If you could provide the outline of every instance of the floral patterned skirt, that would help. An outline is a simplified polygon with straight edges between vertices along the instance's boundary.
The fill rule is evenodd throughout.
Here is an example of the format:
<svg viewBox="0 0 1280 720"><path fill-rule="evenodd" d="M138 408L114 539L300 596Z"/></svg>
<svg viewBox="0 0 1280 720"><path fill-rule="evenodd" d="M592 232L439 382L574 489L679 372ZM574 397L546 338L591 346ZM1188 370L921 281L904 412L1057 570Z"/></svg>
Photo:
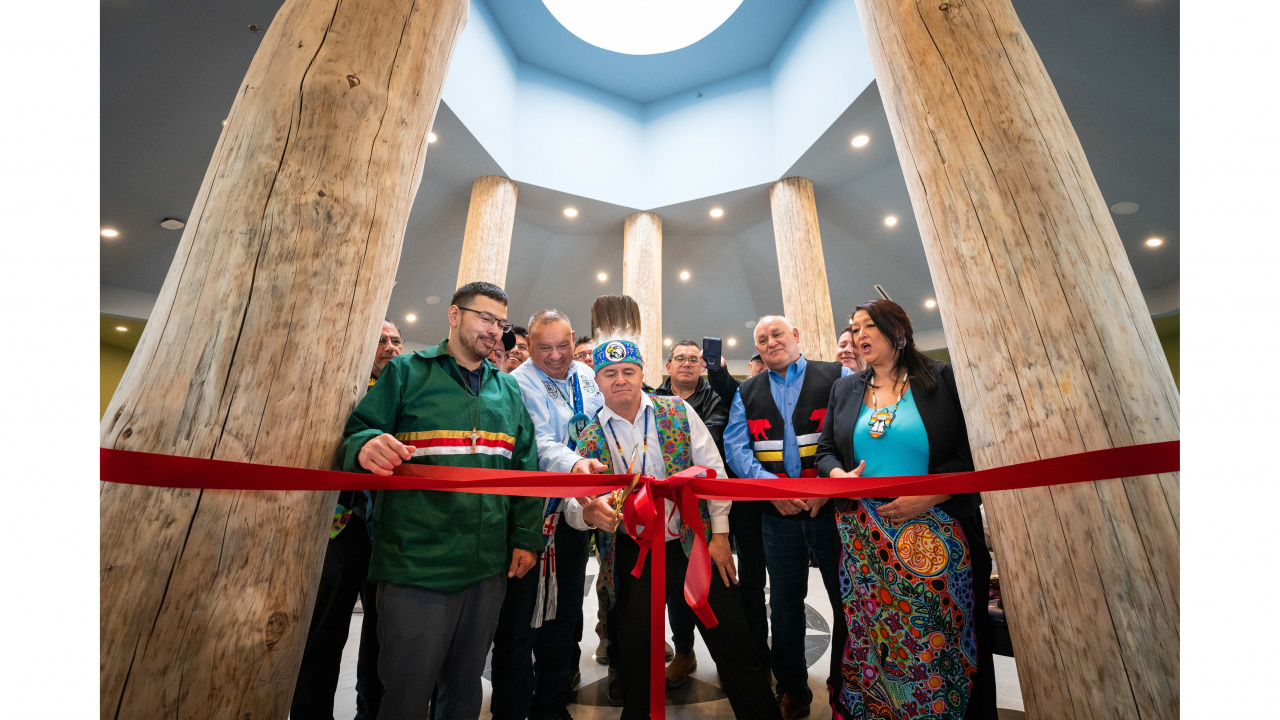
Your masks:
<svg viewBox="0 0 1280 720"><path fill-rule="evenodd" d="M833 713L836 720L903 720L919 718L963 719L977 670L973 607L972 574L968 544L958 523L937 507L903 524L890 523L878 515L879 500L866 499L852 503L847 511L837 514L837 523L843 546L840 574L842 601L849 632L843 653L840 688L836 694Z"/></svg>

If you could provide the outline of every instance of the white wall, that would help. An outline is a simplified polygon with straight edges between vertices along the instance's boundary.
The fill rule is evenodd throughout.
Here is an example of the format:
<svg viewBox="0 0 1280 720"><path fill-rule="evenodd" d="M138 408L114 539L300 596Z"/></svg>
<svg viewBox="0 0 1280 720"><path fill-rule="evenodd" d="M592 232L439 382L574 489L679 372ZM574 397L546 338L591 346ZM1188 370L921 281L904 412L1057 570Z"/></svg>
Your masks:
<svg viewBox="0 0 1280 720"><path fill-rule="evenodd" d="M875 79L869 53L854 0L817 0L806 11L770 65L773 93L772 102L776 174L784 173L807 150Z"/></svg>
<svg viewBox="0 0 1280 720"><path fill-rule="evenodd" d="M519 61L482 0L472 0L469 20L458 45L441 97L512 179L632 208L651 209L777 180L874 79L854 0L817 0L809 7L770 65L643 106Z"/></svg>
<svg viewBox="0 0 1280 720"><path fill-rule="evenodd" d="M642 181L643 139L642 107L549 72L521 63L518 75L516 139L517 159L510 171L515 180L629 207L639 207L644 190Z"/></svg>
<svg viewBox="0 0 1280 720"><path fill-rule="evenodd" d="M457 42L449 72L442 90L442 98L501 167L509 173L515 163L516 149L515 125L518 117L517 104L517 58L483 2L472 0L467 23Z"/></svg>
<svg viewBox="0 0 1280 720"><path fill-rule="evenodd" d="M694 90L646 106L644 114L644 145L643 208L655 208L777 180L773 154L769 142L773 135L772 90L767 67L700 88L704 96L698 99Z"/></svg>

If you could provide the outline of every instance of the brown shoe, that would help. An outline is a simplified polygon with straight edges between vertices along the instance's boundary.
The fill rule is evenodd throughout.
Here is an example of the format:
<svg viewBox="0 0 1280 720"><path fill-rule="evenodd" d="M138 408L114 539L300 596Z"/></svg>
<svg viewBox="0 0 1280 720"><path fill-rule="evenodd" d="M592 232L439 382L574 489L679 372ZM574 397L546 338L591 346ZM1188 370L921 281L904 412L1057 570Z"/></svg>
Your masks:
<svg viewBox="0 0 1280 720"><path fill-rule="evenodd" d="M665 672L665 686L670 689L679 687L687 681L690 675L697 667L696 654L692 651L687 654L675 654Z"/></svg>
<svg viewBox="0 0 1280 720"><path fill-rule="evenodd" d="M804 704L799 700L793 696L788 694L781 690L777 690L776 694L779 710L783 720L793 720L800 718L808 717L810 713L810 706L806 703Z"/></svg>

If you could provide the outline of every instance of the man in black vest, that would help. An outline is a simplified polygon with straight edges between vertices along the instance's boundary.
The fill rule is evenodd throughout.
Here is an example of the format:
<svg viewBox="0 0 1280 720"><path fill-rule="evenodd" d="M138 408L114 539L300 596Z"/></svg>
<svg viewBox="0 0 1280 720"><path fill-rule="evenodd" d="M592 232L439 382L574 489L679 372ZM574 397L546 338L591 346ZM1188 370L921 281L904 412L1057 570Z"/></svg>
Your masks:
<svg viewBox="0 0 1280 720"><path fill-rule="evenodd" d="M743 381L732 404L723 442L728 465L740 478L815 477L814 457L833 382L850 371L838 363L805 359L799 349L799 330L782 316L765 316L755 325L755 346L768 370ZM840 660L846 633L838 580L840 544L831 503L824 499L806 500L775 500L766 505L761 528L771 591L770 600L772 635L770 661L777 684L777 698L784 720L808 716L812 693L807 684L805 600L810 555L815 556L831 606L834 622L828 691L838 688Z"/></svg>

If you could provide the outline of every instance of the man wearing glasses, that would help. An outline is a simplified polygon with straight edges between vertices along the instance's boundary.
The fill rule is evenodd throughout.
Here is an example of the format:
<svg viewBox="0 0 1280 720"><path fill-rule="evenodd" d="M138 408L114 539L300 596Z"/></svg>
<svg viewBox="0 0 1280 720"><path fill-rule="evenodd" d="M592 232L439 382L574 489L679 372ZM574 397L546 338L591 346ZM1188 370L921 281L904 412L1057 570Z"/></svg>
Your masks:
<svg viewBox="0 0 1280 720"><path fill-rule="evenodd" d="M403 350L403 341L395 325L388 319L384 319L370 376L369 387L373 386L387 363L390 359L401 354Z"/></svg>
<svg viewBox="0 0 1280 720"><path fill-rule="evenodd" d="M686 401L703 421L711 435L723 460L723 432L728 420L728 408L702 375L706 367L700 347L695 340L681 340L672 347L666 363L668 378L654 391L653 395L678 396ZM667 667L665 681L668 688L682 686L697 666L694 644L695 619L681 592L672 592L668 598L668 611L676 653Z"/></svg>
<svg viewBox="0 0 1280 720"><path fill-rule="evenodd" d="M357 666L357 720L377 717L382 691L377 675L377 621L375 587L366 580L370 558L373 496L370 491L348 491L340 492L322 568L322 573L290 711L292 720L332 720L334 697L339 680L342 651L348 639L352 612L358 597L364 610ZM403 346L398 329L389 319L384 319L370 375L369 387L373 387L389 360L401 354Z"/></svg>
<svg viewBox="0 0 1280 720"><path fill-rule="evenodd" d="M368 580L377 584L379 675L385 687L379 717L388 720L425 718L433 689L439 687L435 718L477 718L481 712L482 676L509 579L527 574L543 549L541 499L498 495L417 490L379 491ZM486 359L509 329L506 294L491 283L474 282L457 289L448 308L449 336L435 347L389 359L374 386L356 408L346 426L339 456L343 470L389 475L402 463L508 470L538 470L538 451L534 425L523 403L518 383Z"/></svg>
<svg viewBox="0 0 1280 720"><path fill-rule="evenodd" d="M585 336L577 339L575 343L574 352L574 360L582 363L590 367L592 363L592 352L594 348L590 337Z"/></svg>

